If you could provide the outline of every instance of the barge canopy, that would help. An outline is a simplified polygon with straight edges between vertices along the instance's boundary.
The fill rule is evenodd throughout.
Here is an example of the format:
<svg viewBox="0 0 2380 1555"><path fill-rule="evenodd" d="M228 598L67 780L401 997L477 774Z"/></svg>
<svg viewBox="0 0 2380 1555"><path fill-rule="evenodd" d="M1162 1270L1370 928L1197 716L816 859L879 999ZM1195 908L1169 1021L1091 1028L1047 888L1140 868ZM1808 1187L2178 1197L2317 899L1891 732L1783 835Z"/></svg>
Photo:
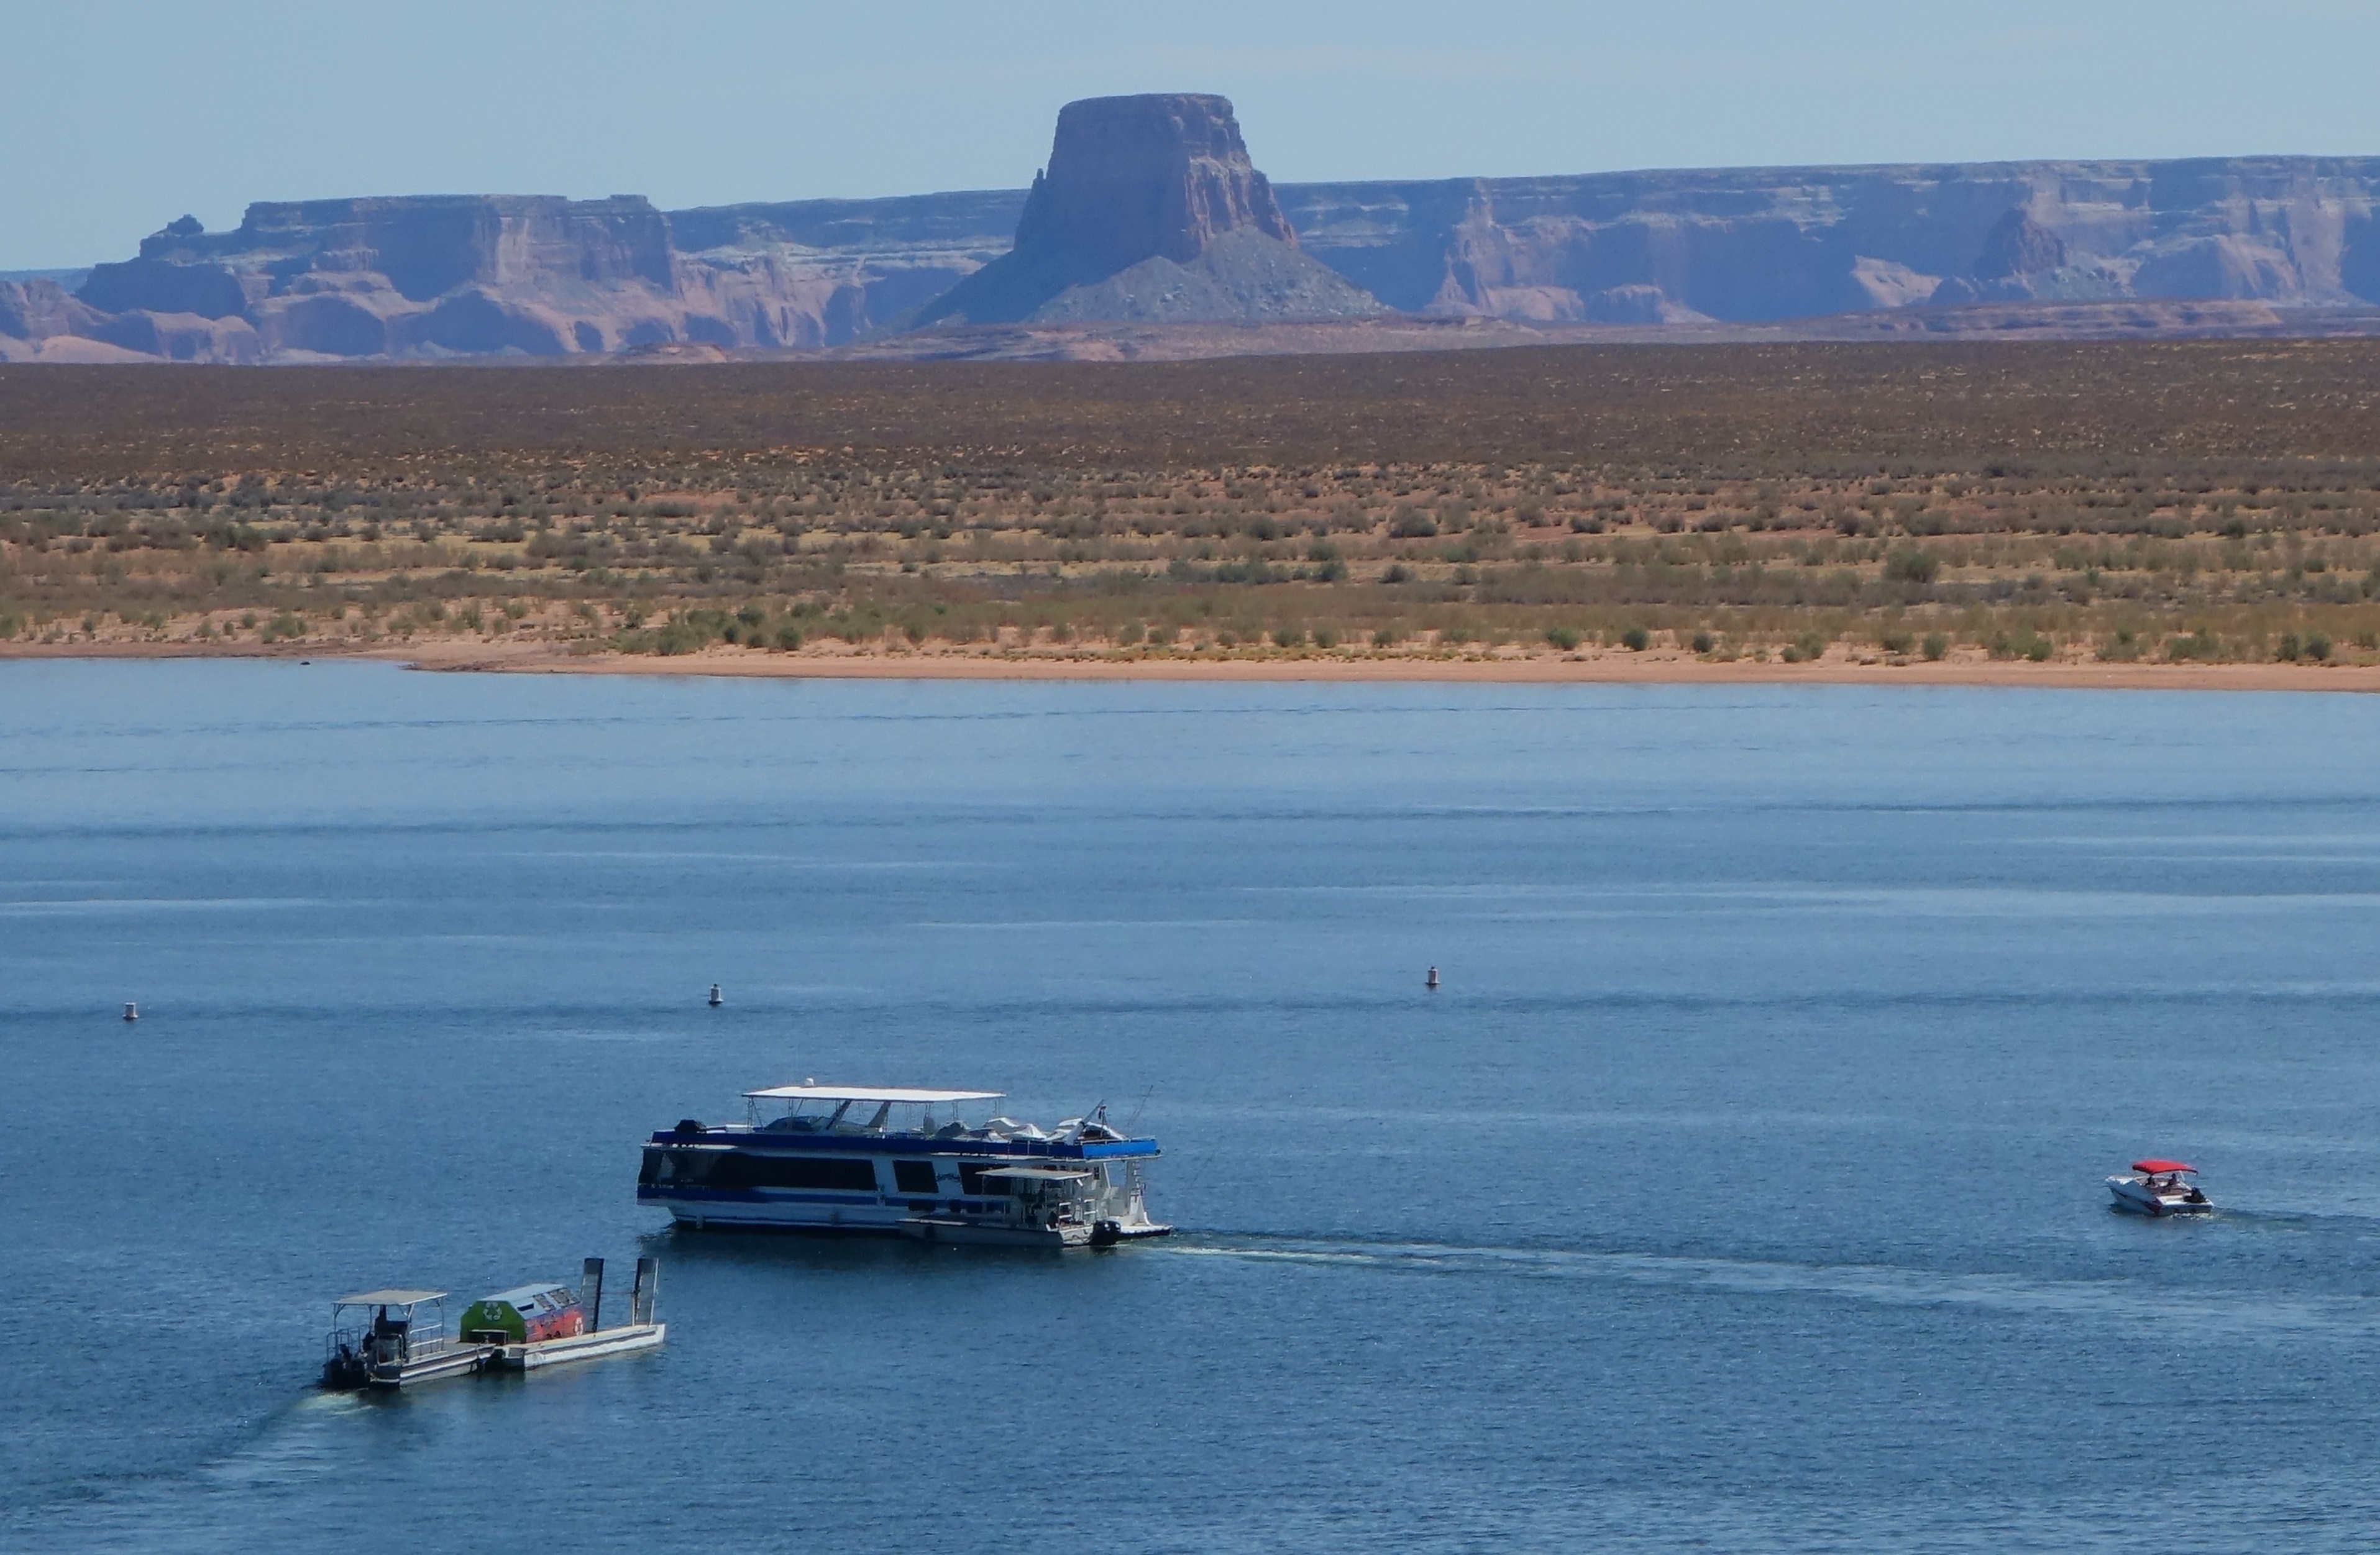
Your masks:
<svg viewBox="0 0 2380 1555"><path fill-rule="evenodd" d="M360 1306L408 1306L443 1298L447 1293L432 1290L384 1289L348 1295L338 1299L334 1307Z"/></svg>

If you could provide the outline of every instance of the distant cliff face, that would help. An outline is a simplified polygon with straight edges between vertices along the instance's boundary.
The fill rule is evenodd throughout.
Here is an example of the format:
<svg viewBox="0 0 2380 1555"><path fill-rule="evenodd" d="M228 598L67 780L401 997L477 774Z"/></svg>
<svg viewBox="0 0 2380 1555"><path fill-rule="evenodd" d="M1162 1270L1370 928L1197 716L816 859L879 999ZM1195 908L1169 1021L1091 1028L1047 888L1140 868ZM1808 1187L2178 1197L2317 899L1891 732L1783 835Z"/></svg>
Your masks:
<svg viewBox="0 0 2380 1555"><path fill-rule="evenodd" d="M1363 316L1380 307L1337 273L1304 256L1267 179L1252 164L1229 100L1211 95L1178 94L1093 99L1066 104L1060 115L1048 169L1036 176L1018 222L1014 249L921 311L917 322L1005 322L1026 320L1204 322Z"/></svg>
<svg viewBox="0 0 2380 1555"><path fill-rule="evenodd" d="M196 335L198 322L210 325L217 355L290 360L504 353L540 355L615 348L638 334L674 339L683 322L676 301L675 259L664 216L639 197L574 202L558 198L470 196L344 200L253 205L235 232L209 235L186 217L145 239L136 260L95 267L78 296L95 310Z"/></svg>
<svg viewBox="0 0 2380 1555"><path fill-rule="evenodd" d="M285 361L613 352L668 343L815 349L880 334L898 322L1022 319L1151 322L1345 317L1384 305L1418 314L1564 323L1753 322L1881 310L2026 302L2247 299L2286 308L2380 306L2380 158L2296 157L1658 172L1560 177L1271 186L1255 168L1222 98L1096 99L1063 110L1049 166L1031 189L723 207L663 214L640 198L441 197L258 204L234 232L208 235L186 218L145 239L136 259L97 267L73 296L45 279L0 282L0 359Z"/></svg>
<svg viewBox="0 0 2380 1555"><path fill-rule="evenodd" d="M2373 224L2380 160L2273 157L2159 163L2066 163L1658 172L1548 178L1281 186L1281 199L1307 251L1402 310L1548 321L1632 322L1648 317L1766 321L1883 308L1993 299L2254 298L2298 306L2380 303L2380 234Z"/></svg>

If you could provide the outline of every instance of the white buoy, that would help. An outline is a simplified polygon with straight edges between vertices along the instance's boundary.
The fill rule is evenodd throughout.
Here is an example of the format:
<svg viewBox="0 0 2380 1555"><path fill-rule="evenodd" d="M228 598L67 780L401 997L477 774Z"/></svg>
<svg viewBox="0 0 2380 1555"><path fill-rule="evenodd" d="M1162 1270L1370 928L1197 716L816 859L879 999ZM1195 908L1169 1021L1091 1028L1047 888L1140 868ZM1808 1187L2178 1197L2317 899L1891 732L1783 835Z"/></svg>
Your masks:
<svg viewBox="0 0 2380 1555"><path fill-rule="evenodd" d="M1439 970L1435 966L1430 966L1427 970L1426 979L1426 988L1436 990L1440 985L1440 976Z"/></svg>
<svg viewBox="0 0 2380 1555"><path fill-rule="evenodd" d="M710 1007L720 1007L723 1002L721 985L714 983L710 988L707 1002Z"/></svg>
<svg viewBox="0 0 2380 1555"><path fill-rule="evenodd" d="M127 1002L124 1006L122 1019L128 1023L136 1022L139 1017L137 1004L133 1002Z"/></svg>

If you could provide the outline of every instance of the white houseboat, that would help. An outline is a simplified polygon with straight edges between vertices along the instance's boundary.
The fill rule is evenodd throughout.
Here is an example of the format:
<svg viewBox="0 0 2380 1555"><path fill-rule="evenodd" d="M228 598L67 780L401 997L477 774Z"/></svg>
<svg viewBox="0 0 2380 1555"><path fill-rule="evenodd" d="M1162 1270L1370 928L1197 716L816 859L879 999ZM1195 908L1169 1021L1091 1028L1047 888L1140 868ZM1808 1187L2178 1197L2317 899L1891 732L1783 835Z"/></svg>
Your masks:
<svg viewBox="0 0 2380 1555"><path fill-rule="evenodd" d="M1167 1234L1173 1228L1151 1221L1145 1204L1142 1163L1160 1153L1154 1138L1129 1138L1107 1124L1104 1106L1046 1130L999 1114L970 1124L965 1114L1001 1099L1003 1093L934 1089L844 1087L807 1083L747 1092L747 1122L714 1125L688 1118L645 1142L638 1194L640 1202L665 1205L679 1226L894 1233L933 1241L1059 1247L1098 1245Z"/></svg>

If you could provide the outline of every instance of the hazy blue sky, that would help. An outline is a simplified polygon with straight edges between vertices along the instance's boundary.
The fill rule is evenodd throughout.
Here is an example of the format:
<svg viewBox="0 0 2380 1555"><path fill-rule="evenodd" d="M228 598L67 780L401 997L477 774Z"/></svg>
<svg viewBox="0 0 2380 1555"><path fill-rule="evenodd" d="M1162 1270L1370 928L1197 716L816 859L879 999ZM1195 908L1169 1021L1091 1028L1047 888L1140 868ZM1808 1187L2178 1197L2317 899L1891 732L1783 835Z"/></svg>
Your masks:
<svg viewBox="0 0 2380 1555"><path fill-rule="evenodd" d="M73 265L129 254L139 237L187 211L222 228L251 200L413 192L646 193L664 206L1022 185L1045 157L1055 109L1071 97L1153 90L1215 90L1233 98L1258 165L1281 180L1559 173L1657 166L2303 152L2379 154L2380 0L2007 0L1990 4L1674 0L1610 4L1240 3L801 3L797 0L415 0L370 6L335 0L0 0L0 269Z"/></svg>

